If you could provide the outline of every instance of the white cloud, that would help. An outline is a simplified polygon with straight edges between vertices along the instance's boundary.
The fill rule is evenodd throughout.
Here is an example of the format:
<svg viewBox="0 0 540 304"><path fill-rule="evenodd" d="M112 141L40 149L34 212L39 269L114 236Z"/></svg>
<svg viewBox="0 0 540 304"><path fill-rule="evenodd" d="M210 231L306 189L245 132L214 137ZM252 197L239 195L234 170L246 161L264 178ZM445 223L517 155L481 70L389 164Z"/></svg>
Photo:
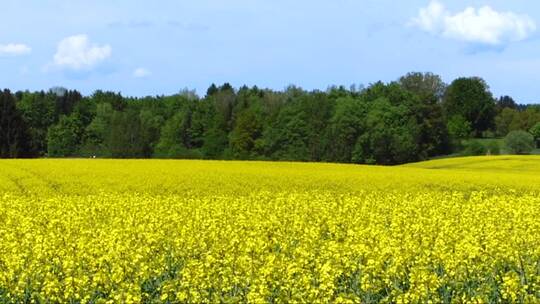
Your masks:
<svg viewBox="0 0 540 304"><path fill-rule="evenodd" d="M143 78L147 77L151 75L151 72L148 70L144 68L139 67L133 71L133 77L138 78Z"/></svg>
<svg viewBox="0 0 540 304"><path fill-rule="evenodd" d="M87 35L82 34L80 35L76 35L65 38L59 42L56 53L54 56L54 65L61 68L65 68L73 70L80 70L89 69L110 57L113 49L108 45L103 45L91 44Z"/></svg>
<svg viewBox="0 0 540 304"><path fill-rule="evenodd" d="M0 44L0 56L15 56L28 54L31 52L31 48L28 46L24 44L14 43L11 43L7 44Z"/></svg>
<svg viewBox="0 0 540 304"><path fill-rule="evenodd" d="M425 31L432 32L436 32L440 30L443 22L441 22L444 18L446 13L446 9L440 2L436 1L432 1L427 7L421 8L417 17L412 20L412 23L420 28Z"/></svg>
<svg viewBox="0 0 540 304"><path fill-rule="evenodd" d="M495 10L489 6L484 6L479 8L469 7L460 12L453 14L445 8L443 4L436 0L434 0L426 7L420 9L418 16L412 19L411 24L425 31L448 38L460 40L468 42L485 44L490 45L500 45L512 42L524 40L536 31L536 23L531 17L513 12L500 12Z"/></svg>

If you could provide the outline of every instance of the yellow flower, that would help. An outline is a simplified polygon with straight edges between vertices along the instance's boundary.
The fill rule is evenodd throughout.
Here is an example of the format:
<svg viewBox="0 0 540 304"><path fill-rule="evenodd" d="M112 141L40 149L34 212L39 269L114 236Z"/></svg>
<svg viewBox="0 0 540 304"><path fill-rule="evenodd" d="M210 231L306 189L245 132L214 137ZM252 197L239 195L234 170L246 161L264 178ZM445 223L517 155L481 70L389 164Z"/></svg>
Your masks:
<svg viewBox="0 0 540 304"><path fill-rule="evenodd" d="M540 293L538 262L540 258L540 158L532 157L495 157L442 160L392 168L347 165L250 162L75 160L0 160L0 302L32 302L132 303L149 302L192 303L236 302L317 303L428 303L451 302L468 303L517 302L534 303Z"/></svg>

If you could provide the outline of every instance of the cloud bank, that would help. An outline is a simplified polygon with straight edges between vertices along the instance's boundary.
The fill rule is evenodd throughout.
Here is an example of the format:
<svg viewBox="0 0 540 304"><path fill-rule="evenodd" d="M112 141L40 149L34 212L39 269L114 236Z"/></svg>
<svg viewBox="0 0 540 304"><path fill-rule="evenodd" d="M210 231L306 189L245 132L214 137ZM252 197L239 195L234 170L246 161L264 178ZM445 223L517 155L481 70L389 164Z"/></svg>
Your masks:
<svg viewBox="0 0 540 304"><path fill-rule="evenodd" d="M500 12L495 10L489 6L484 6L479 8L469 7L460 12L454 14L447 9L441 2L434 0L426 7L420 9L418 16L411 20L411 24L427 32L444 37L468 42L496 46L507 44L511 42L521 41L528 38L536 31L537 27L535 21L527 15L510 12Z"/></svg>
<svg viewBox="0 0 540 304"><path fill-rule="evenodd" d="M0 44L0 56L16 56L28 54L31 52L31 48L28 46L24 44L14 43L11 43L7 44Z"/></svg>
<svg viewBox="0 0 540 304"><path fill-rule="evenodd" d="M65 38L59 42L56 53L54 56L54 66L77 71L90 69L110 57L112 53L112 48L108 45L99 45L91 43L87 35L82 34L80 35L76 35Z"/></svg>

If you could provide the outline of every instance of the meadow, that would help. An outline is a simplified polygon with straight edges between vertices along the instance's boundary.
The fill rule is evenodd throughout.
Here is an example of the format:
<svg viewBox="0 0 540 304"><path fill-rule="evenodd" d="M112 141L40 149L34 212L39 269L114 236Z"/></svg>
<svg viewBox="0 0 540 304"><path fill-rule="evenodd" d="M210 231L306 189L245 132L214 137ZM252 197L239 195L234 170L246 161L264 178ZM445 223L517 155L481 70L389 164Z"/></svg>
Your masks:
<svg viewBox="0 0 540 304"><path fill-rule="evenodd" d="M537 303L540 299L540 156L489 156L438 160L393 167L311 163L163 160L111 160L75 159L0 160L0 303L71 303L240 303L391 303L450 302L467 303L512 302Z"/></svg>

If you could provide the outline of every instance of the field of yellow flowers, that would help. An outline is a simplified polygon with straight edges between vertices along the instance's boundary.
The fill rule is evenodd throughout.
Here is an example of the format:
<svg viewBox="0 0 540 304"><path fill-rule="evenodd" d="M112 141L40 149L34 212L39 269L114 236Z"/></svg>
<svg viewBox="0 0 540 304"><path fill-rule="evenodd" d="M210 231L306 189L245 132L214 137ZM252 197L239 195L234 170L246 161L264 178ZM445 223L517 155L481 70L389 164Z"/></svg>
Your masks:
<svg viewBox="0 0 540 304"><path fill-rule="evenodd" d="M39 303L203 303L207 302L294 303L321 303L516 302L535 303L540 301L540 157L483 157L441 160L393 167L295 163L145 160L0 160L0 303L34 302Z"/></svg>

